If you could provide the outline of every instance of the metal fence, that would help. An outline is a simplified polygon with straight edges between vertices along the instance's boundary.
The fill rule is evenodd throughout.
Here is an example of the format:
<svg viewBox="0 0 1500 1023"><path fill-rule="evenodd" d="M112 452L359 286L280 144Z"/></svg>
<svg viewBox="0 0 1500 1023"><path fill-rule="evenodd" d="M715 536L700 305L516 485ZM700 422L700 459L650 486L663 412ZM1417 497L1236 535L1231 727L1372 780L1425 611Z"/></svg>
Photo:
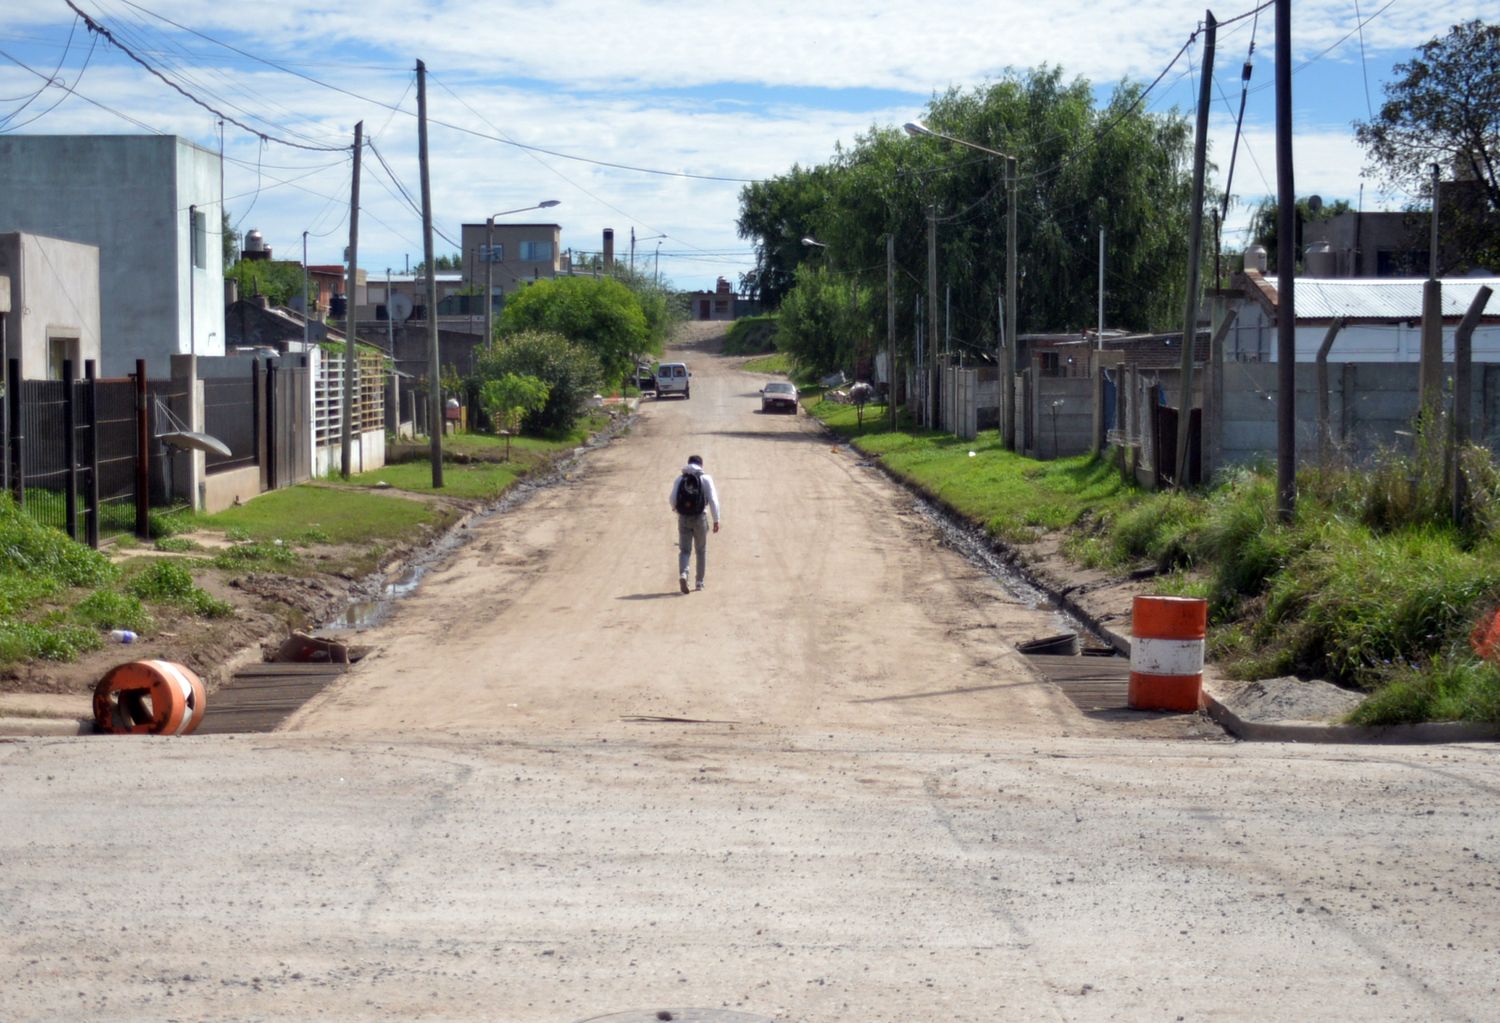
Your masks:
<svg viewBox="0 0 1500 1023"><path fill-rule="evenodd" d="M7 449L5 453L5 479L18 506L37 522L62 530L75 539L97 546L102 539L135 531L141 525L137 491L139 459L139 413L134 380L19 380L19 365L13 359L6 391ZM64 363L64 376L71 375L72 364Z"/></svg>
<svg viewBox="0 0 1500 1023"><path fill-rule="evenodd" d="M240 360L239 375L220 377L203 377L204 431L231 448L228 456L213 452L206 454L205 469L209 474L259 463L260 406L257 376L258 360Z"/></svg>

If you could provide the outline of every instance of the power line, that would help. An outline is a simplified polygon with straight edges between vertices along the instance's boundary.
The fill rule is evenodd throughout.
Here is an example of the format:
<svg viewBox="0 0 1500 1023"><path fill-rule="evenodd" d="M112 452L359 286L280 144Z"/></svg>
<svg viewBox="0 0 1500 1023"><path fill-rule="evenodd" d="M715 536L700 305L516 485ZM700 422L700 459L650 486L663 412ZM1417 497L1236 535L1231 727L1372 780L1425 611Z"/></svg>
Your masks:
<svg viewBox="0 0 1500 1023"><path fill-rule="evenodd" d="M256 129L208 104L175 82L119 41L109 29L98 23L74 4L72 0L64 1L85 23L90 31L103 37L127 56L175 91L195 104L212 113L221 120L231 123L263 140L302 149L318 151L338 151L349 147L333 147L307 144L277 137Z"/></svg>
<svg viewBox="0 0 1500 1023"><path fill-rule="evenodd" d="M672 171L626 164L571 154L525 143L499 135L492 135L428 116L428 123L486 140L563 159L634 172L691 179L737 183L755 183L760 179L700 174L682 171ZM412 116L409 112L314 77L287 65L260 56L179 23L129 0L121 0L127 5L190 34L243 56L316 85L361 101ZM77 12L71 0L64 0Z"/></svg>

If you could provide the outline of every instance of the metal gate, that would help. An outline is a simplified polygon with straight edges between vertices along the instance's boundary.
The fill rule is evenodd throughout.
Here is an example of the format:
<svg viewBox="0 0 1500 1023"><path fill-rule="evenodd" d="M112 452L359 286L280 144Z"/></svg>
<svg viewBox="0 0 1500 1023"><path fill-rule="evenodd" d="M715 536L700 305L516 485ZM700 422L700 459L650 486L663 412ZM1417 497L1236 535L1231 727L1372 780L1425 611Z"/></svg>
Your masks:
<svg viewBox="0 0 1500 1023"><path fill-rule="evenodd" d="M71 537L97 547L102 539L133 532L141 526L137 490L141 473L140 412L136 380L128 379L19 380L19 364L12 359L7 390L8 446L5 477L14 501L34 520L64 531ZM72 362L64 361L64 377L72 376Z"/></svg>

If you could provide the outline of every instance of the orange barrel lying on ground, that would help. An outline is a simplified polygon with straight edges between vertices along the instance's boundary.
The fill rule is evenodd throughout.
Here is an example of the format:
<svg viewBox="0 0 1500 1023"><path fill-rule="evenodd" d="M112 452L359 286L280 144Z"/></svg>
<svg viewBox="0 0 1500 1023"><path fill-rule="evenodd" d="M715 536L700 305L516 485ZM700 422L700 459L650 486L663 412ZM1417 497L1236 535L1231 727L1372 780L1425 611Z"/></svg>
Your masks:
<svg viewBox="0 0 1500 1023"><path fill-rule="evenodd" d="M187 735L194 731L200 723L206 708L206 691L198 676L182 664L160 660L144 660L122 664L110 670L99 682L94 693L95 724L99 731L111 734Z"/></svg>
<svg viewBox="0 0 1500 1023"><path fill-rule="evenodd" d="M1136 709L1196 712L1200 704L1208 603L1202 599L1165 596L1136 596L1133 601L1131 663L1128 696L1129 706Z"/></svg>

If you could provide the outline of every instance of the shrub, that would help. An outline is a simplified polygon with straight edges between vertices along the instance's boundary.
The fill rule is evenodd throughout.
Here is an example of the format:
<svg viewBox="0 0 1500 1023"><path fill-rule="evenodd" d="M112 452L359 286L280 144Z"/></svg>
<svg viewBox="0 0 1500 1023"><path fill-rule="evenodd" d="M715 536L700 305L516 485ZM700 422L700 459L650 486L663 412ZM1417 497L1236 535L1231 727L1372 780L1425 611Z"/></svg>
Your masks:
<svg viewBox="0 0 1500 1023"><path fill-rule="evenodd" d="M556 433L568 430L584 411L589 401L601 385L602 373L598 360L586 350L559 334L539 331L523 331L504 338L491 350L480 355L475 375L480 381L500 379L507 374L534 377L549 386L547 400L541 409L528 415L522 423L526 432Z"/></svg>
<svg viewBox="0 0 1500 1023"><path fill-rule="evenodd" d="M1461 658L1444 657L1427 667L1402 667L1388 683L1355 709L1349 719L1352 723L1368 725L1385 725L1436 720L1458 720L1500 722L1500 666Z"/></svg>
<svg viewBox="0 0 1500 1023"><path fill-rule="evenodd" d="M151 625L152 619L137 595L102 589L91 594L73 607L73 616L81 624L104 630L120 628L144 633Z"/></svg>
<svg viewBox="0 0 1500 1023"><path fill-rule="evenodd" d="M14 572L37 577L48 577L65 586L99 586L118 578L118 571L105 556L74 541L61 531L38 523L16 507L8 496L0 496L0 572Z"/></svg>
<svg viewBox="0 0 1500 1023"><path fill-rule="evenodd" d="M1426 661L1464 641L1475 619L1500 596L1500 580L1490 559L1474 556L1459 549L1450 530L1412 529L1381 537L1359 525L1334 520L1323 525L1306 548L1292 554L1285 570L1277 575L1270 588L1266 611L1256 630L1257 639L1282 650L1293 671L1324 676L1341 683L1368 687L1382 681L1393 665Z"/></svg>
<svg viewBox="0 0 1500 1023"><path fill-rule="evenodd" d="M40 625L26 622L0 621L0 664L37 659L64 661L73 660L81 653L102 647L103 639L96 630L77 625Z"/></svg>
<svg viewBox="0 0 1500 1023"><path fill-rule="evenodd" d="M167 559L157 559L127 582L125 591L144 600L177 605L203 617L225 617L233 613L232 605L212 597L194 583L191 573L183 564Z"/></svg>

